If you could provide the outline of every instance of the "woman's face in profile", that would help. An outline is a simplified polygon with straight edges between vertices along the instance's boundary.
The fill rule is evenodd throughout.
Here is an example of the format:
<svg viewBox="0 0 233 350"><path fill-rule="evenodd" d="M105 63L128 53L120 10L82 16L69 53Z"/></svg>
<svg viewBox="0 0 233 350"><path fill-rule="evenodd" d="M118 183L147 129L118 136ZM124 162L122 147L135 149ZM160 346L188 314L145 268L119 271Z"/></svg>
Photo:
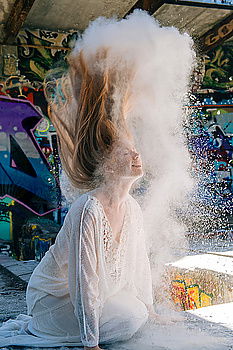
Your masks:
<svg viewBox="0 0 233 350"><path fill-rule="evenodd" d="M106 163L107 176L109 174L122 177L138 178L143 175L142 163L140 154L137 151L133 143L130 139L125 138L125 139L122 138L114 143L113 149Z"/></svg>

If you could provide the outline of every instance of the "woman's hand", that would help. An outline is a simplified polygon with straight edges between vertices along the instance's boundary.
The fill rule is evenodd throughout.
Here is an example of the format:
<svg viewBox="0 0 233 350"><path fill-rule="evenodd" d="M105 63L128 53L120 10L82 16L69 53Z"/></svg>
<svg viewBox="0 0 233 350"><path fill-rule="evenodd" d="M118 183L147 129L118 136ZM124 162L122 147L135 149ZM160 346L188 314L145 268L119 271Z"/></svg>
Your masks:
<svg viewBox="0 0 233 350"><path fill-rule="evenodd" d="M152 323L161 324L172 324L172 321L167 317L163 315L159 314L158 314L155 312L149 312L149 319Z"/></svg>
<svg viewBox="0 0 233 350"><path fill-rule="evenodd" d="M162 324L170 325L175 323L184 321L184 317L179 313L173 314L172 313L167 315L165 314L157 314L157 313L153 311L154 312L149 312L149 320L153 322L153 323Z"/></svg>
<svg viewBox="0 0 233 350"><path fill-rule="evenodd" d="M171 318L168 316L159 314L154 311L154 306L152 305L147 305L149 319L152 323L159 324L164 324L168 325L173 323L171 322L175 320Z"/></svg>
<svg viewBox="0 0 233 350"><path fill-rule="evenodd" d="M90 347L86 347L85 345L84 350L104 350L99 347L100 346Z"/></svg>

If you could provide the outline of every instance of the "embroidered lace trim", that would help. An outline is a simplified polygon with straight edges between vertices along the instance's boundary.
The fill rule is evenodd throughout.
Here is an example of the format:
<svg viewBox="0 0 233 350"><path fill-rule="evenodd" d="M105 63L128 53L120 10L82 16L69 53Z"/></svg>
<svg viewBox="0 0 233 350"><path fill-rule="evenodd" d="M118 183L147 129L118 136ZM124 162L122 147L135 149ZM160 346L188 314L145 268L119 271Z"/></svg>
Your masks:
<svg viewBox="0 0 233 350"><path fill-rule="evenodd" d="M126 237L128 218L128 203L126 203L126 208L125 215L122 227L120 234L120 239L118 244L113 238L112 230L108 219L107 218L102 205L100 201L95 197L91 196L91 198L94 198L98 204L101 210L102 214L102 220L104 229L103 230L103 244L105 255L105 259L109 275L114 282L117 283L121 277L123 262L125 254L126 246L126 241L127 235Z"/></svg>

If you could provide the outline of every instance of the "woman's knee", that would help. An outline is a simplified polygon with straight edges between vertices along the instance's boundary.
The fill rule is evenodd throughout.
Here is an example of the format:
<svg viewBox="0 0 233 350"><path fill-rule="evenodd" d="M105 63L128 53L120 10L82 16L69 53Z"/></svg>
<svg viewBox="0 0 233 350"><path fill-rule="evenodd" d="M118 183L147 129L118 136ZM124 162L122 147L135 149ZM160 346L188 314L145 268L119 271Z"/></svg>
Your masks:
<svg viewBox="0 0 233 350"><path fill-rule="evenodd" d="M104 334L108 329L108 333L113 333L114 335L116 331L121 340L125 340L131 338L138 330L141 327L145 324L148 319L148 312L147 308L144 303L135 297L131 296L130 298L122 300L121 298L112 297L105 303L101 317L100 323L101 325L101 333Z"/></svg>
<svg viewBox="0 0 233 350"><path fill-rule="evenodd" d="M135 314L129 314L127 318L124 319L123 324L121 323L121 332L120 340L127 340L133 337L136 332L143 326L144 326L147 321L148 317L148 313L144 312L146 313L139 315L141 316L135 316Z"/></svg>
<svg viewBox="0 0 233 350"><path fill-rule="evenodd" d="M135 333L147 322L148 318L148 311L145 305L142 302L142 305L140 305L140 309L134 310L132 310L136 312L129 313L127 321L127 326L129 334L133 335Z"/></svg>

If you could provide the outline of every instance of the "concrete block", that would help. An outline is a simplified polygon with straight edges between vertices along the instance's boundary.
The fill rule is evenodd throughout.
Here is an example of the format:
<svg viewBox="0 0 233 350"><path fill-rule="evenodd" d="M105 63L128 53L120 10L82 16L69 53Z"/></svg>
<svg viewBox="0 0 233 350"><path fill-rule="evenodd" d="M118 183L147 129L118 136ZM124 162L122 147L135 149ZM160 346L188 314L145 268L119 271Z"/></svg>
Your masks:
<svg viewBox="0 0 233 350"><path fill-rule="evenodd" d="M27 284L31 276L31 273L26 273L28 274L23 274L18 276L19 278Z"/></svg>
<svg viewBox="0 0 233 350"><path fill-rule="evenodd" d="M173 300L177 306L184 310L197 309L202 307L225 303L233 302L233 259L232 252L224 252L224 254L220 253L210 253L184 257L174 262L167 264L167 273L171 282L171 295Z"/></svg>
<svg viewBox="0 0 233 350"><path fill-rule="evenodd" d="M15 266L19 266L21 265L17 262L11 261L12 262L7 261L9 262L5 262L1 263L1 265L7 268L8 267Z"/></svg>
<svg viewBox="0 0 233 350"><path fill-rule="evenodd" d="M28 269L28 268L24 266L19 264L20 265L13 265L8 267L8 270L13 273L17 276L19 276L23 274L30 273L32 272Z"/></svg>

